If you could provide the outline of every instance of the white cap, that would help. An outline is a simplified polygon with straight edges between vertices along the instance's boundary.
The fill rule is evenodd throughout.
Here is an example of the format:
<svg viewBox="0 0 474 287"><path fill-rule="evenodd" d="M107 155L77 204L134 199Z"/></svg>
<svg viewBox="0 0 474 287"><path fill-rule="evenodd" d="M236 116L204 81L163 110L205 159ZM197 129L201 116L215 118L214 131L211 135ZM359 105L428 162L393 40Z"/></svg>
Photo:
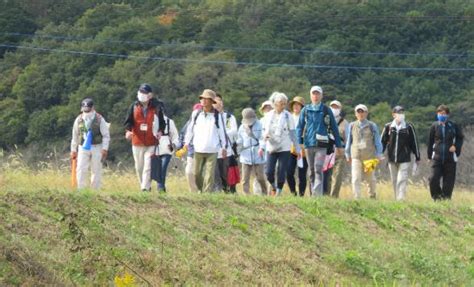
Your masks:
<svg viewBox="0 0 474 287"><path fill-rule="evenodd" d="M335 100L333 100L330 104L330 106L335 105L341 108L342 106L342 105L339 101Z"/></svg>
<svg viewBox="0 0 474 287"><path fill-rule="evenodd" d="M319 86L312 86L310 90L310 94L311 94L315 91L319 92L322 96L323 94L323 89Z"/></svg>
<svg viewBox="0 0 474 287"><path fill-rule="evenodd" d="M354 110L357 112L357 110L361 109L366 112L368 112L368 110L367 106L363 105L364 104L360 104L356 106Z"/></svg>

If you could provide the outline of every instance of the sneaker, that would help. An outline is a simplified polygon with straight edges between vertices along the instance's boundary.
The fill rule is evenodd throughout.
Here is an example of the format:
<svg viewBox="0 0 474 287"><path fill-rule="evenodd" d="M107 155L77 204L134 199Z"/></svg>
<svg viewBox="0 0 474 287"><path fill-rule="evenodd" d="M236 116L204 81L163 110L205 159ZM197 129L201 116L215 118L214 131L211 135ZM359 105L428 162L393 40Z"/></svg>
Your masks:
<svg viewBox="0 0 474 287"><path fill-rule="evenodd" d="M164 188L159 188L158 191L158 193L166 193L166 189Z"/></svg>
<svg viewBox="0 0 474 287"><path fill-rule="evenodd" d="M151 188L149 189L143 189L140 191L145 192L151 192Z"/></svg>
<svg viewBox="0 0 474 287"><path fill-rule="evenodd" d="M281 196L282 194L282 189L277 189L276 194L276 196Z"/></svg>
<svg viewBox="0 0 474 287"><path fill-rule="evenodd" d="M276 189L272 188L270 194L270 196L275 196L276 194Z"/></svg>

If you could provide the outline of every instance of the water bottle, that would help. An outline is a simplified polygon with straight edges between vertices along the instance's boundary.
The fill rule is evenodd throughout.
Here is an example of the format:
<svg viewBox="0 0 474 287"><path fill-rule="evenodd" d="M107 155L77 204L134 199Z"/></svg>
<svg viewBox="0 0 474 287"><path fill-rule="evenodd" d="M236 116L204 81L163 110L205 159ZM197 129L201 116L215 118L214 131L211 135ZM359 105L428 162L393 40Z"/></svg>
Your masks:
<svg viewBox="0 0 474 287"><path fill-rule="evenodd" d="M84 140L83 146L82 146L84 150L89 151L91 150L92 142L92 131L89 129L87 132L85 142Z"/></svg>

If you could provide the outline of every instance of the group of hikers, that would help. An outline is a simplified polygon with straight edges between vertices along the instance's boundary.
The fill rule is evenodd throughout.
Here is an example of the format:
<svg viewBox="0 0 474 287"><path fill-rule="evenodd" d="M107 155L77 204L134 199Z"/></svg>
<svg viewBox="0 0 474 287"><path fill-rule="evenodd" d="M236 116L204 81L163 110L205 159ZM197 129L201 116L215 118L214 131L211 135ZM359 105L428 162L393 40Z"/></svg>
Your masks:
<svg viewBox="0 0 474 287"><path fill-rule="evenodd" d="M242 173L243 194L250 194L250 177L254 175L253 194L280 196L286 182L291 193L303 197L307 188L307 175L309 169L309 185L310 195L316 197L326 195L338 197L345 174L345 165L350 164L353 198L360 199L363 180L368 183L369 198L376 198L376 181L375 170L386 154L396 200L405 200L409 175L418 165L421 158L417 136L413 124L406 120L404 107L396 106L392 109L393 120L385 125L381 134L377 125L368 119L369 111L366 105L358 104L354 109L356 120L350 123L345 119L341 102L334 100L327 105L323 103L323 89L319 86L314 86L309 90L311 103L306 103L303 97L296 96L290 101L284 93L274 92L259 108L262 117L258 119L256 111L251 108L242 109L242 123L239 127L235 116L224 109L223 97L213 90L205 89L194 106L190 117L179 133L173 120L165 113L164 104L154 96L152 88L149 84L141 84L137 92L137 99L129 108L125 122L125 138L131 142L135 167L141 191L151 192L152 178L158 182L158 191L166 192L166 176L169 163L173 155L186 159L185 175L192 192L223 192L235 193ZM74 122L71 145L71 158L77 161L77 188L86 188L89 166L91 170L91 188L100 188L102 163L107 156L110 140L109 127L103 116L95 111L92 99L86 97L81 104L81 113ZM457 161L460 155L464 137L461 128L449 119L449 107L441 105L436 109L437 119L431 126L428 144L427 157L431 164L431 175L429 179L430 194L434 200L450 199L454 187ZM294 174L298 173L298 187ZM157 163L159 172L155 175Z"/></svg>

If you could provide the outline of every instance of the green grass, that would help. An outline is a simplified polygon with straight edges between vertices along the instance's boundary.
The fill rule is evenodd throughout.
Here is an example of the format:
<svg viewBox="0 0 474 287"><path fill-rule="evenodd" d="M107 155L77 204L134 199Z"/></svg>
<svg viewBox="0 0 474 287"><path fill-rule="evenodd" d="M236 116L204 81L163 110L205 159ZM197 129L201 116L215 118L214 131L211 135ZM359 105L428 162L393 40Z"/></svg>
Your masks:
<svg viewBox="0 0 474 287"><path fill-rule="evenodd" d="M472 192L456 190L452 202L433 203L420 187L413 188L406 203L393 202L389 185L383 183L380 187L380 200L348 200L347 186L343 194L345 199L336 200L329 198L314 199L285 196L278 198L216 194L197 195L186 192L182 178L174 177L170 181L167 195L137 193L135 178L129 174L106 173L104 190L76 192L69 190L67 174L59 171L48 170L35 173L22 169L3 171L0 180L0 286L77 285L112 286L115 278L127 273L133 275L138 286L155 285L270 285L375 286L474 286L474 209Z"/></svg>

